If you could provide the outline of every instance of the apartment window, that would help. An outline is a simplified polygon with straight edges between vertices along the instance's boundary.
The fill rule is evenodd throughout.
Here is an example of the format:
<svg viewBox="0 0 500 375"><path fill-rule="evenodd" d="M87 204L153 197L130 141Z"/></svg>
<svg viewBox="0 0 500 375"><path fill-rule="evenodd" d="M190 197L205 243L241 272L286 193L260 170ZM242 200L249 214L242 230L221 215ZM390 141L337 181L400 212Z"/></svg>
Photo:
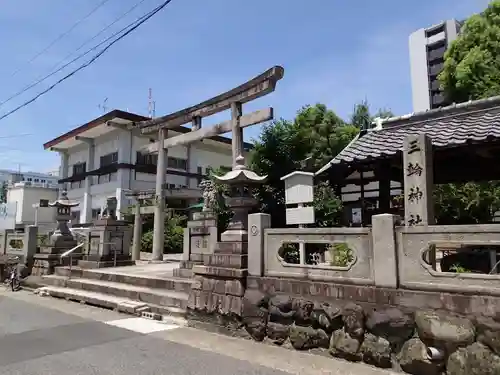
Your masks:
<svg viewBox="0 0 500 375"><path fill-rule="evenodd" d="M142 154L141 152L137 152L136 155L136 164L141 165L157 165L158 158L158 154Z"/></svg>
<svg viewBox="0 0 500 375"><path fill-rule="evenodd" d="M202 173L203 175L203 168L199 166L197 168L197 173L201 175Z"/></svg>
<svg viewBox="0 0 500 375"><path fill-rule="evenodd" d="M118 161L118 152L112 152L114 153L107 154L100 157L100 167L108 166L109 165L116 164Z"/></svg>
<svg viewBox="0 0 500 375"><path fill-rule="evenodd" d="M167 166L169 168L185 170L187 170L187 160L185 159L178 158L172 157L168 157Z"/></svg>
<svg viewBox="0 0 500 375"><path fill-rule="evenodd" d="M70 188L73 189L78 189L84 187L84 181L82 180L78 181L74 181L70 183Z"/></svg>
<svg viewBox="0 0 500 375"><path fill-rule="evenodd" d="M77 163L72 166L73 175L80 175L85 173L86 171L86 162L81 162L83 163Z"/></svg>
<svg viewBox="0 0 500 375"><path fill-rule="evenodd" d="M117 180L117 173L115 172L113 173L112 173L101 175L98 176L98 184L113 182Z"/></svg>
<svg viewBox="0 0 500 375"><path fill-rule="evenodd" d="M426 37L429 38L438 34L445 31L445 24L442 24L435 27L434 28L428 29L425 31Z"/></svg>

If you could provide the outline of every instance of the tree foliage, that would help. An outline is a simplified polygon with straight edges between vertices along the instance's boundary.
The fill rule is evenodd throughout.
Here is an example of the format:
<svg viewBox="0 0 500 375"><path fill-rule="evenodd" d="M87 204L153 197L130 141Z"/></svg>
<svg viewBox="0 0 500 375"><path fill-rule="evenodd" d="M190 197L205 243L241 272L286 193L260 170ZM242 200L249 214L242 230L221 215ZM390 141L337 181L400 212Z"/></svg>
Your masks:
<svg viewBox="0 0 500 375"><path fill-rule="evenodd" d="M500 50L500 0L496 0L491 2L487 8L482 13L471 16L465 23L458 38L452 42L445 55L444 69L438 76L447 97L457 103L494 96L500 94Z"/></svg>
<svg viewBox="0 0 500 375"><path fill-rule="evenodd" d="M481 13L470 17L465 23L458 38L452 42L445 55L444 70L439 74L439 79L448 99L457 103L490 97L500 94L500 30L500 0L495 0ZM491 222L495 213L500 207L500 186L498 182L491 181L480 184L474 183L440 185L435 188L436 218L440 224L466 224Z"/></svg>
<svg viewBox="0 0 500 375"><path fill-rule="evenodd" d="M461 184L446 184L435 186L434 198L436 223L444 225L455 224L478 224L487 223L492 221L496 212L500 209L500 184L495 182L475 183L470 182Z"/></svg>
<svg viewBox="0 0 500 375"><path fill-rule="evenodd" d="M0 187L0 203L6 203L7 201L7 194L8 186L7 182L3 182Z"/></svg>
<svg viewBox="0 0 500 375"><path fill-rule="evenodd" d="M375 116L371 115L368 103L366 100L355 105L352 114L346 122L323 104L303 106L297 113L293 120L281 119L263 126L259 139L254 142L254 148L249 157L249 167L257 173L268 177L266 183L253 192L260 204L259 211L271 214L273 227L286 227L284 183L280 179L285 175L297 170L305 170L316 171L327 163L348 145L361 129L369 128L375 117L389 117L393 114L387 110L379 110ZM317 180L315 186L314 206L315 208L316 226L327 227L339 225L342 215L342 203L339 197L335 195L335 186L330 186L327 182ZM218 200L216 211L222 231L230 217L231 212L222 200ZM227 195L227 187L214 181L213 185L219 195ZM210 171L209 178L213 179L213 174L223 174L224 171Z"/></svg>
<svg viewBox="0 0 500 375"><path fill-rule="evenodd" d="M373 120L367 100L354 106L353 113L346 122L323 104L302 107L293 120L280 120L263 127L260 137L255 143L255 147L250 157L250 166L257 174L269 176L267 183L259 189L256 195L261 204L261 211L271 214L273 227L282 227L286 225L285 210L284 184L281 177L294 171L307 169L315 172L327 163L346 147L358 133L360 129L367 129ZM340 197L335 195L334 187L325 182L316 181L314 202L316 221L316 225L323 226L331 226L338 225L341 219L342 207ZM385 117L392 115L389 111L385 110L376 114Z"/></svg>
<svg viewBox="0 0 500 375"><path fill-rule="evenodd" d="M185 225L186 217L172 213L172 214L166 216L164 228L164 253L178 253L182 252L183 244L184 227ZM143 233L141 240L141 251L148 252L152 252L153 238L154 236L152 228Z"/></svg>
<svg viewBox="0 0 500 375"><path fill-rule="evenodd" d="M314 106L306 106L300 109L293 121L281 119L263 127L260 137L256 142L250 158L250 167L258 174L268 176L268 182L255 193L261 205L261 212L270 213L272 220L272 225L276 227L286 226L285 211L284 184L280 177L297 170L311 169L315 171L332 159L349 143L358 132L358 128L347 123L321 103ZM332 187L325 184L315 189L315 203L318 222L322 225L331 225L338 224L338 212L341 208L341 202L335 195Z"/></svg>
<svg viewBox="0 0 500 375"><path fill-rule="evenodd" d="M219 168L215 169L209 168L207 179L209 179L211 183L208 186L215 191L211 194L216 197L214 207L212 208L217 218L218 232L221 233L226 229L232 216L232 212L225 202L225 197L228 196L229 190L228 186L223 184L218 183L214 176L220 176L224 175L227 171L223 168Z"/></svg>

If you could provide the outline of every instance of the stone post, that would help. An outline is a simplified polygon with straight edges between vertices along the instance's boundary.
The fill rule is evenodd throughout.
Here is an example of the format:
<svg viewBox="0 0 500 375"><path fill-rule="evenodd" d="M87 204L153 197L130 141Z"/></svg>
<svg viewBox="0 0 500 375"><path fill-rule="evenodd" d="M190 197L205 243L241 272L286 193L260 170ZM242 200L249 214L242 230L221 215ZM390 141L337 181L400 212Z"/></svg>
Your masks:
<svg viewBox="0 0 500 375"><path fill-rule="evenodd" d="M248 219L249 234L248 241L248 273L252 276L263 276L264 272L265 255L264 230L271 227L271 216L268 214L259 213L255 214L249 214Z"/></svg>
<svg viewBox="0 0 500 375"><path fill-rule="evenodd" d="M38 231L38 227L30 225L25 227L24 240L25 258L24 260L25 264L29 264L31 266L33 263L33 258L37 251L37 245L38 237L37 239Z"/></svg>
<svg viewBox="0 0 500 375"><path fill-rule="evenodd" d="M154 211L154 224L152 258L153 261L163 261L164 242L165 200L164 188L166 177L166 168L167 150L163 148L165 138L168 131L160 128L158 138L159 146L158 155L156 181L156 185L155 190L156 190Z"/></svg>
<svg viewBox="0 0 500 375"><path fill-rule="evenodd" d="M410 226L421 225L419 226L433 225L435 221L433 205L433 160L431 139L425 134L417 134L413 135L409 135L405 138L403 148L404 191L405 201L405 225Z"/></svg>
<svg viewBox="0 0 500 375"><path fill-rule="evenodd" d="M375 285L378 287L389 288L398 288L398 272L397 253L395 232L394 228L397 220L397 216L390 214L380 214L372 216L372 237L373 261Z"/></svg>
<svg viewBox="0 0 500 375"><path fill-rule="evenodd" d="M142 233L142 223L140 209L140 204L138 199L134 208L134 218L133 241L132 256L131 260L133 261L140 260L141 241Z"/></svg>

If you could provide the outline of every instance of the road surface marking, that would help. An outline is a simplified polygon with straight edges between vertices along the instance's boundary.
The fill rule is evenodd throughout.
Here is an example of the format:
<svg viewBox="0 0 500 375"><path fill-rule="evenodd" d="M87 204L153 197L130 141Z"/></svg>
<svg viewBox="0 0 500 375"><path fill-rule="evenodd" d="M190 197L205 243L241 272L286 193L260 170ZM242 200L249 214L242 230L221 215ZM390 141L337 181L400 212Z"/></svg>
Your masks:
<svg viewBox="0 0 500 375"><path fill-rule="evenodd" d="M157 332L170 330L180 328L180 326L172 324L167 324L152 320L136 317L134 318L129 318L110 321L105 322L106 324L121 328L140 333L145 334Z"/></svg>

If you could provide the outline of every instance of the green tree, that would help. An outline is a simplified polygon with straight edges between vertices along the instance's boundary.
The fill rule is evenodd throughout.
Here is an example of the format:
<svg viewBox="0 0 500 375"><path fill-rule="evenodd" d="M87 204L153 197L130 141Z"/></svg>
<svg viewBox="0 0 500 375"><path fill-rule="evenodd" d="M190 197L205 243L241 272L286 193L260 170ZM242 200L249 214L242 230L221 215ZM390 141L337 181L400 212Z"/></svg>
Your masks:
<svg viewBox="0 0 500 375"><path fill-rule="evenodd" d="M452 101L457 103L494 96L500 94L500 41L500 0L494 0L482 13L471 16L465 23L458 38L452 42L446 53L443 71L439 74L439 79L447 97Z"/></svg>
<svg viewBox="0 0 500 375"><path fill-rule="evenodd" d="M492 221L496 212L500 209L500 184L488 182L482 183L474 183L470 182L468 183L439 185L435 187L434 196L435 212L436 222L443 225L456 224L478 224L487 223Z"/></svg>
<svg viewBox="0 0 500 375"><path fill-rule="evenodd" d="M182 252L183 244L184 226L185 228L186 217L172 213L167 214L165 221L164 230L165 237L164 240L164 253L178 253ZM153 237L153 230L151 229L143 233L141 240L141 251L148 252L152 252Z"/></svg>
<svg viewBox="0 0 500 375"><path fill-rule="evenodd" d="M6 203L7 201L7 194L8 186L7 182L3 182L1 186L0 187L0 203Z"/></svg>
<svg viewBox="0 0 500 375"><path fill-rule="evenodd" d="M358 133L361 128L367 128L374 117L370 115L367 100L355 105L349 120L345 121L322 104L310 105L302 107L293 120L281 119L263 126L259 139L254 141L254 148L249 157L249 167L258 174L268 176L267 182L253 192L260 203L260 212L271 214L273 227L286 227L285 210L284 183L280 178L293 171L306 169L315 172L338 154ZM326 181L316 181L314 202L316 221L316 225L325 227L338 225L340 221L342 212L342 202L335 194L335 187L330 186ZM376 113L382 117L390 117L391 113L387 109ZM228 211L227 207L220 206L217 210L227 215Z"/></svg>
<svg viewBox="0 0 500 375"><path fill-rule="evenodd" d="M297 114L293 121L281 120L274 122L263 127L260 137L256 142L250 158L250 166L257 174L269 176L266 184L257 190L256 195L261 204L261 211L272 215L272 225L276 227L286 226L285 215L284 184L281 177L296 170L310 169L315 171L330 160L349 143L359 130L348 124L321 103L314 106L304 106ZM316 207L319 214L319 220L325 225L333 225L338 217L337 211L325 211L329 208L340 210L340 201L334 194L333 187L326 185L316 189L316 196L334 200L329 203L315 199L315 206L322 205L320 210Z"/></svg>
<svg viewBox="0 0 500 375"><path fill-rule="evenodd" d="M218 232L221 233L226 230L227 227L232 216L232 212L226 203L225 198L229 193L229 189L227 185L221 184L216 180L214 176L220 176L224 175L228 171L224 168L209 168L208 174L206 178L211 180L213 184L212 185L215 190L214 194L217 196L215 207L212 208L217 218Z"/></svg>
<svg viewBox="0 0 500 375"><path fill-rule="evenodd" d="M438 77L447 98L456 103L491 97L500 94L500 30L500 0L495 0L482 12L467 19L457 39L453 41L445 54L444 68ZM447 184L437 186L435 190L436 218L439 223L446 224L466 224L491 222L495 213L500 207L500 186L498 182L491 181L483 183Z"/></svg>

